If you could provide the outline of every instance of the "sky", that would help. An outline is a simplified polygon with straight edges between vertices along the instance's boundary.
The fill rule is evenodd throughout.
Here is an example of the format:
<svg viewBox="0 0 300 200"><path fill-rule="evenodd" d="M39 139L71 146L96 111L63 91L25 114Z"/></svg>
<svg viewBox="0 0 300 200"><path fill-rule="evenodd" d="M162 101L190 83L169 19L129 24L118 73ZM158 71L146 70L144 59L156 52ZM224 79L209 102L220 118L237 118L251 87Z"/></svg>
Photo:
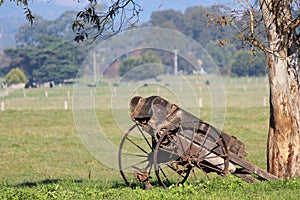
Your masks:
<svg viewBox="0 0 300 200"><path fill-rule="evenodd" d="M85 6L87 4L79 3L75 0L29 0L29 6L33 13L34 13L41 16L46 19L54 19L58 17L64 12L68 10L79 10L85 7ZM25 17L24 13L23 8L22 6L17 6L15 2L11 2L7 0L0 6L0 17L6 16L10 17L14 16L15 17ZM81 2L85 2L87 1L83 1Z"/></svg>

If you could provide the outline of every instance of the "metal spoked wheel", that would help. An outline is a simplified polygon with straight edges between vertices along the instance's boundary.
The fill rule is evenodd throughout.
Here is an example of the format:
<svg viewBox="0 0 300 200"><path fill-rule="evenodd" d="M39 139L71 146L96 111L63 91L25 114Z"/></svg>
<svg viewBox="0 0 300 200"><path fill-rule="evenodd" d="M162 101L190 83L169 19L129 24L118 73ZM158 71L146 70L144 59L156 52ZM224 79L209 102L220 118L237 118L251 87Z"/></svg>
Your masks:
<svg viewBox="0 0 300 200"><path fill-rule="evenodd" d="M119 169L122 177L127 185L133 187L137 186L144 187L152 187L151 182L155 181L150 175L153 168L153 150L154 152L153 146L154 142L152 137L147 133L146 133L137 125L133 125L124 136L120 144L118 159Z"/></svg>
<svg viewBox="0 0 300 200"><path fill-rule="evenodd" d="M201 122L201 124L197 124L197 127L193 129L187 129L181 125L177 130L170 132L165 132L157 143L154 152L154 157L153 159L155 171L159 184L165 187L167 187L173 184L176 185L184 183L186 181L193 182L201 177L211 179L208 175L209 172L214 172L220 175L224 175L228 172L229 163L228 150L218 130L206 124ZM203 129L203 125L207 127L207 130ZM202 130L198 129L200 125Z"/></svg>
<svg viewBox="0 0 300 200"><path fill-rule="evenodd" d="M177 150L176 134L165 132L159 140L154 151L154 163L155 173L157 177L159 184L165 187L167 187L173 184L178 185L184 183L188 177L191 171L192 167L188 165L182 160L181 156Z"/></svg>

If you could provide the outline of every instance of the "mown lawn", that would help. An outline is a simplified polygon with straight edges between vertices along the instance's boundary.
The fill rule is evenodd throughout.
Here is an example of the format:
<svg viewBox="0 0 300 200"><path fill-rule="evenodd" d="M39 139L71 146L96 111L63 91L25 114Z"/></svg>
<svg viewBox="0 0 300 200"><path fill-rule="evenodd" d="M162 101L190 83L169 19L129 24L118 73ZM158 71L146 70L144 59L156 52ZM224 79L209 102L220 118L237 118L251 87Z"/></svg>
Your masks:
<svg viewBox="0 0 300 200"><path fill-rule="evenodd" d="M0 101L5 103L5 110L0 112L0 199L146 199L300 199L300 179L249 184L239 179L229 176L223 179L219 177L209 181L200 179L193 185L183 185L166 189L159 187L149 190L126 187L117 169L109 168L96 159L90 154L91 149L85 148L76 129L72 109L72 87L67 86L51 88L44 88L15 91L4 97L1 97ZM226 111L224 127L225 132L236 137L246 144L247 160L260 167L266 169L266 146L268 126L269 108L264 106L264 99L268 94L264 78L230 79L224 79L226 94ZM107 105L112 91L108 84L96 89L99 96L96 103L100 106L94 111L101 127L107 137L117 146L125 132L118 129L111 109L102 105ZM209 94L202 90L203 106L200 110L201 118L210 121L212 110L209 106ZM64 102L68 102L68 109L64 108ZM161 88L160 95L164 95ZM189 77L192 81L194 77ZM154 92L158 90L154 87Z"/></svg>

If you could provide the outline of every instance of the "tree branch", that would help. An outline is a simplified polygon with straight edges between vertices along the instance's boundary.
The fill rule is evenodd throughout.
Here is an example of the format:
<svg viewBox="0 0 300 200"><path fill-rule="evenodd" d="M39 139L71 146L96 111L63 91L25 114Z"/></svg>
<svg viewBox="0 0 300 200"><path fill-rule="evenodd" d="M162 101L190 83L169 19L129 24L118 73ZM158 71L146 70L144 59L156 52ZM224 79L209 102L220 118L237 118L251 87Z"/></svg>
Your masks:
<svg viewBox="0 0 300 200"><path fill-rule="evenodd" d="M289 29L292 31L294 31L299 25L300 27L300 15L298 15L298 17L293 20L289 25Z"/></svg>
<svg viewBox="0 0 300 200"><path fill-rule="evenodd" d="M89 6L84 10L79 12L72 26L73 31L77 31L77 35L74 39L78 42L87 39L95 39L99 37L109 37L118 33L124 29L134 25L138 22L139 18L139 14L142 10L140 6L133 0L121 0L111 1L113 2L107 9L100 12L97 9L97 0L90 0Z"/></svg>
<svg viewBox="0 0 300 200"><path fill-rule="evenodd" d="M245 35L244 35L242 36L243 40L247 41L248 43L253 45L257 47L263 51L263 52L267 53L271 53L273 52L262 43L254 37L249 37Z"/></svg>
<svg viewBox="0 0 300 200"><path fill-rule="evenodd" d="M33 21L35 17L33 16L32 12L29 7L28 2L28 0L14 0L15 4L16 2L17 6L23 6L24 12L25 15L27 20L29 21L32 26L33 22ZM0 0L0 7L3 2L3 0ZM9 0L12 1L13 1L13 0Z"/></svg>
<svg viewBox="0 0 300 200"><path fill-rule="evenodd" d="M251 37L255 36L254 35L254 18L253 13L250 7L250 4L247 0L248 11L250 15L249 21L250 31Z"/></svg>

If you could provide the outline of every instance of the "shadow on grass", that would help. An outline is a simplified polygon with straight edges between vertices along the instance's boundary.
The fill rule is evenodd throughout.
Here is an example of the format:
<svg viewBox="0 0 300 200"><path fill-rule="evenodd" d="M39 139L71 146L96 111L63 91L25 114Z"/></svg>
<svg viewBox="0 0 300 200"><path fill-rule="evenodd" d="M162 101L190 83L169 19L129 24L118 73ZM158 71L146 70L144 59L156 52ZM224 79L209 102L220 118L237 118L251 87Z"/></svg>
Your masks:
<svg viewBox="0 0 300 200"><path fill-rule="evenodd" d="M100 187L101 188L114 188L114 189L130 187L126 185L125 182L117 180L98 180L80 179L47 179L43 180L34 182L25 182L17 184L12 184L7 186L19 188L25 187L32 188L44 185L49 185L66 183L67 184L71 183L73 184L94 186L96 185Z"/></svg>
<svg viewBox="0 0 300 200"><path fill-rule="evenodd" d="M45 179L45 180L34 182L26 182L14 185L12 185L10 186L19 187L17 188L22 187L30 187L30 188L39 186L40 185L45 185L56 184L65 180L57 179ZM84 182L84 180L73 180L73 183L80 183Z"/></svg>

